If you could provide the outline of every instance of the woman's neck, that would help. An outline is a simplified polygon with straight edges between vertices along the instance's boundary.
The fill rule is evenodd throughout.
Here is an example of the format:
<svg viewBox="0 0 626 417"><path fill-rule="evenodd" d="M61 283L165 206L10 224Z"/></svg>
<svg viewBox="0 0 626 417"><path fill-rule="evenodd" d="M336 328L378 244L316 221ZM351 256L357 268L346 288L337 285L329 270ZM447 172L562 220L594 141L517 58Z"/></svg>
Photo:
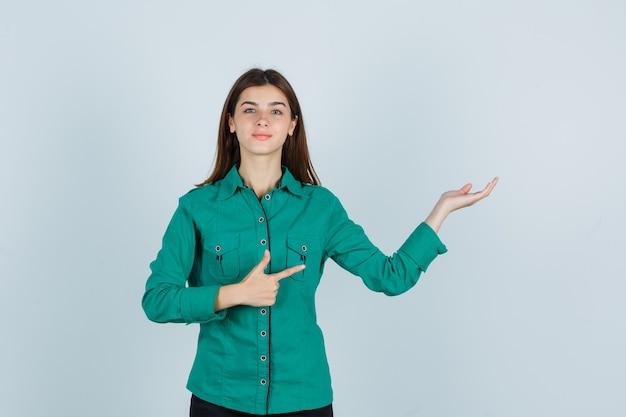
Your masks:
<svg viewBox="0 0 626 417"><path fill-rule="evenodd" d="M244 185L252 189L259 199L264 195L277 186L282 176L282 169L279 160L279 162L268 163L268 161L248 161L242 160L239 167L238 171Z"/></svg>

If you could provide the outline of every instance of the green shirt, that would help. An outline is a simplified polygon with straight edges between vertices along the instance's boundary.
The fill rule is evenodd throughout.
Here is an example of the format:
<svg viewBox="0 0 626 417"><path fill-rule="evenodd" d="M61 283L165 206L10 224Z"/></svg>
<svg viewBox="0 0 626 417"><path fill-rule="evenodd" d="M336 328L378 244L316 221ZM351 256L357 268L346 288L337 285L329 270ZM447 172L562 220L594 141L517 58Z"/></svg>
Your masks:
<svg viewBox="0 0 626 417"><path fill-rule="evenodd" d="M320 408L332 403L332 388L322 333L316 322L315 293L327 259L331 258L344 269L360 277L369 289L395 296L410 289L435 257L447 250L432 229L424 223L420 224L396 253L389 258L370 242L362 228L350 220L338 199L326 188L297 182L286 168L280 185L258 200L252 189L245 187L235 167L223 179L193 190L182 197L163 238L162 248L153 263L143 299L143 307L149 319L158 322L200 323L197 353L186 387L200 398L224 407L252 414L273 414ZM214 304L219 286L240 282L261 259L266 248L271 251L270 273L305 262L306 269L282 280L275 304L270 307L235 306L215 313Z"/></svg>

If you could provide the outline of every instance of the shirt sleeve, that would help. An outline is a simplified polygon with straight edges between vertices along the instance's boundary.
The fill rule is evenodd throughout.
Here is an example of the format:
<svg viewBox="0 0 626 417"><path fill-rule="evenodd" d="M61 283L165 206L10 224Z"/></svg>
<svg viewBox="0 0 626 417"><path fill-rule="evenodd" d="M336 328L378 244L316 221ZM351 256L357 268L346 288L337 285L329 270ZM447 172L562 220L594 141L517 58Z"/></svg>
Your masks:
<svg viewBox="0 0 626 417"><path fill-rule="evenodd" d="M142 306L148 318L153 321L161 323L169 322L180 323L204 323L218 319L223 319L226 315L226 310L214 312L214 306L219 286L210 286L188 287L187 282L194 264L196 249L196 227L187 207L180 203L170 222L163 238L162 246L156 258L150 265L151 273L147 281L142 301Z"/></svg>
<svg viewBox="0 0 626 417"><path fill-rule="evenodd" d="M329 226L326 241L326 252L336 263L349 272L360 277L369 289L389 295L397 295L407 291L415 285L422 273L426 271L431 262L440 254L446 253L447 249L438 236L426 223L421 223L411 234L398 251L391 256L386 256L369 240L361 226L357 225L350 219L338 199L334 198L330 204Z"/></svg>

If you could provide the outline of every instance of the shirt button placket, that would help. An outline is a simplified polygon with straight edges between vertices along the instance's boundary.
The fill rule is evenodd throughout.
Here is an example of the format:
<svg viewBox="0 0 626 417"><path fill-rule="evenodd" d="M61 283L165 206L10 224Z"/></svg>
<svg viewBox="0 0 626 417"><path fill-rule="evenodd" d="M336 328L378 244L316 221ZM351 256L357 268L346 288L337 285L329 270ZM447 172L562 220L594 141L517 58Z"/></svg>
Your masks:
<svg viewBox="0 0 626 417"><path fill-rule="evenodd" d="M258 352L257 356L258 368L258 382L259 386L258 395L258 400L265 402L267 398L267 391L269 384L269 340L268 336L269 320L269 307L260 307L258 310L259 323L258 340Z"/></svg>
<svg viewBox="0 0 626 417"><path fill-rule="evenodd" d="M260 307L257 311L258 326L257 331L257 355L256 359L257 363L257 396L256 400L257 404L264 404L267 400L267 396L270 385L270 365L271 361L270 354L270 307ZM270 240L269 221L266 213L272 196L270 193L264 195L260 202L256 225L258 247L260 256L262 256L266 249L270 249ZM265 269L265 273L271 273L272 269L269 263Z"/></svg>

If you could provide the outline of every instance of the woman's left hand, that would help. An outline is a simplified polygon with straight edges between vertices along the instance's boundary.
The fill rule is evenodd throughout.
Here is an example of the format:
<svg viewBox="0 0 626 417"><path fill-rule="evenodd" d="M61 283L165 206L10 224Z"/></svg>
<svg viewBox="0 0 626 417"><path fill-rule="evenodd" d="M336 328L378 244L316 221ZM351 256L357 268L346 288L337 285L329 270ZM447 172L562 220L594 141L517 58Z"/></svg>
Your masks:
<svg viewBox="0 0 626 417"><path fill-rule="evenodd" d="M470 182L458 190L454 190L443 193L430 214L425 221L435 232L438 232L445 218L452 212L459 209L470 206L487 197L496 185L499 179L498 176L489 182L483 190L474 193L470 193L472 186Z"/></svg>

